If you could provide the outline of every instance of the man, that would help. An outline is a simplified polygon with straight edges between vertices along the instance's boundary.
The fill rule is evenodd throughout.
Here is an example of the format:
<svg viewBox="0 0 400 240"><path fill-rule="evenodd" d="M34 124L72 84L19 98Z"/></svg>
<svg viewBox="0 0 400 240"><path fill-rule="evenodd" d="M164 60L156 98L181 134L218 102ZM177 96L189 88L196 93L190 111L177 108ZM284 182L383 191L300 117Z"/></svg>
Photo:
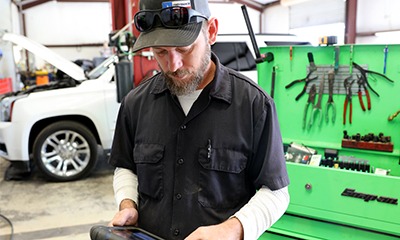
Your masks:
<svg viewBox="0 0 400 240"><path fill-rule="evenodd" d="M141 84L128 94L122 102L117 122L110 162L116 168L113 183L116 200L120 210L109 224L113 226L136 225L166 239L257 239L262 233L282 216L289 203L287 187L289 181L286 170L281 136L273 100L251 80L236 72L221 65L218 59L210 50L210 46L215 43L218 30L218 21L210 13L207 0L164 2L160 0L141 0L139 12L135 16L135 26L141 32L134 46L134 51L151 47L161 70L159 74Z"/></svg>

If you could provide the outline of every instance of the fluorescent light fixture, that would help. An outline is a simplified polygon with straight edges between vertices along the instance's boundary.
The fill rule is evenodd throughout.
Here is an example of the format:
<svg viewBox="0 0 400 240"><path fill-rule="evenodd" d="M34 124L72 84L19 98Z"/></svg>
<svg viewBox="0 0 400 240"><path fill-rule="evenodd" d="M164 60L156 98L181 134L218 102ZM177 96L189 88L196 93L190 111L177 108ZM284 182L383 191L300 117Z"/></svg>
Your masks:
<svg viewBox="0 0 400 240"><path fill-rule="evenodd" d="M280 0L280 4L283 6L287 7L295 5L301 3L309 1L310 0Z"/></svg>
<svg viewBox="0 0 400 240"><path fill-rule="evenodd" d="M394 37L399 38L400 36L400 31L386 31L382 32L376 32L375 35L377 37L385 37L383 38Z"/></svg>

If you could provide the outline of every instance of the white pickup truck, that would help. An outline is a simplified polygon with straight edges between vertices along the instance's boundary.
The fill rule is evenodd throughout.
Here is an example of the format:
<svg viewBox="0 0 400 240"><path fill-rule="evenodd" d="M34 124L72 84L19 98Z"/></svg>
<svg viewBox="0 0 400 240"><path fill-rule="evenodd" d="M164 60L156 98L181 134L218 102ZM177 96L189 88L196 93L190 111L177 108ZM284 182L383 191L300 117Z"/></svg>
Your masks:
<svg viewBox="0 0 400 240"><path fill-rule="evenodd" d="M9 42L27 50L57 68L60 74L56 74L56 78L47 85L40 85L31 87L24 91L12 92L2 97L0 101L0 156L11 163L5 174L7 180L23 178L31 173L33 166L37 167L46 178L53 181L69 181L79 179L89 174L96 164L99 149L110 151L119 106L114 78L114 65L119 59L115 56L111 57L89 72L85 72L83 68L56 54L47 48L25 37L15 34L5 33L0 38L2 44ZM223 64L240 71L257 82L257 74L253 48L249 36L243 35L219 35L212 49L219 57ZM297 39L293 36L256 35L258 46L265 46L267 40L277 43L288 39L296 44Z"/></svg>

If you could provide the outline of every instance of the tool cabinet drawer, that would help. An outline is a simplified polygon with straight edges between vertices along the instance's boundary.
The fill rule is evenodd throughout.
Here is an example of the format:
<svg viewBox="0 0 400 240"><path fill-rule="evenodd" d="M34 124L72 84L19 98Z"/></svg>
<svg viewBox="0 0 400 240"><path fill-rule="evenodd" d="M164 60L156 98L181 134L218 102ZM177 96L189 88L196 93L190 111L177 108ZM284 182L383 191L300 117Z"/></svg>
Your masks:
<svg viewBox="0 0 400 240"><path fill-rule="evenodd" d="M292 163L287 162L287 165L290 181L289 189L291 200L287 213L338 223L385 233L395 234L400 236L400 207L398 201L400 197L400 177L375 175L375 174L312 166Z"/></svg>

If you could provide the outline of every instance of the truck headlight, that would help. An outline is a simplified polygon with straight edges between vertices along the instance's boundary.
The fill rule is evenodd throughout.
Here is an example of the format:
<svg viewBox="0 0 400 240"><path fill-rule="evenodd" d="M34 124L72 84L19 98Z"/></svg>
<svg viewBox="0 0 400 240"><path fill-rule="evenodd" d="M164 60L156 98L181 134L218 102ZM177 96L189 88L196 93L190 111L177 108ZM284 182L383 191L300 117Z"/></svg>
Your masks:
<svg viewBox="0 0 400 240"><path fill-rule="evenodd" d="M0 121L11 121L12 112L13 106L16 100L17 100L25 97L29 95L22 95L18 96L11 96L3 98L0 102Z"/></svg>

